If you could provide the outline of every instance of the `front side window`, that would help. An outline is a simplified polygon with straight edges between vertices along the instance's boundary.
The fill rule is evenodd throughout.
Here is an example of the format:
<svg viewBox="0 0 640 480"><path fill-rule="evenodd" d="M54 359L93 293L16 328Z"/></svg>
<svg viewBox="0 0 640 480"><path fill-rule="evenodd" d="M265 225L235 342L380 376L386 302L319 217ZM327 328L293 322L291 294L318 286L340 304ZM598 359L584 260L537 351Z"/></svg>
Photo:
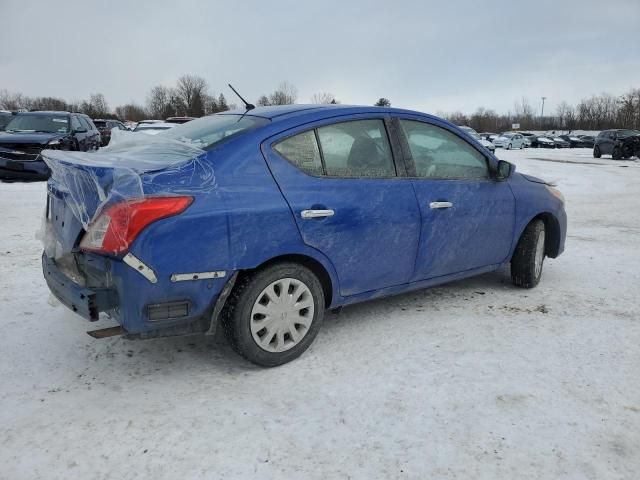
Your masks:
<svg viewBox="0 0 640 480"><path fill-rule="evenodd" d="M485 157L466 141L450 132L442 128L422 122L409 120L401 120L400 122L407 139L418 177L440 179L477 179L486 178L490 175Z"/></svg>
<svg viewBox="0 0 640 480"><path fill-rule="evenodd" d="M395 165L383 120L358 120L343 122L321 127L298 134L278 142L273 148L283 157L308 174L352 178L379 178L392 177L396 175Z"/></svg>
<svg viewBox="0 0 640 480"><path fill-rule="evenodd" d="M342 177L386 177L395 176L396 173L390 146L384 125L383 120L360 120L340 123L322 127L317 130L327 175Z"/></svg>
<svg viewBox="0 0 640 480"><path fill-rule="evenodd" d="M71 116L71 125L73 130L76 131L82 128L81 124L77 116Z"/></svg>

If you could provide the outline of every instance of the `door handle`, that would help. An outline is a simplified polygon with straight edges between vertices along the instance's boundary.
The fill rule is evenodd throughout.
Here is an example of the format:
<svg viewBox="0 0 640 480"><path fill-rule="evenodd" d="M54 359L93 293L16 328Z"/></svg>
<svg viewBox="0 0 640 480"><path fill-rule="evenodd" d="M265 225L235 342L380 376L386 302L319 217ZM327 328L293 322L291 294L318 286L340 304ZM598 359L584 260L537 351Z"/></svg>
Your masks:
<svg viewBox="0 0 640 480"><path fill-rule="evenodd" d="M317 210L305 210L301 211L301 217L304 219L308 219L328 217L332 216L336 213L331 209L319 209Z"/></svg>
<svg viewBox="0 0 640 480"><path fill-rule="evenodd" d="M453 207L453 203L446 201L439 201L435 202L430 202L429 206L431 210L432 209L440 209L449 208Z"/></svg>

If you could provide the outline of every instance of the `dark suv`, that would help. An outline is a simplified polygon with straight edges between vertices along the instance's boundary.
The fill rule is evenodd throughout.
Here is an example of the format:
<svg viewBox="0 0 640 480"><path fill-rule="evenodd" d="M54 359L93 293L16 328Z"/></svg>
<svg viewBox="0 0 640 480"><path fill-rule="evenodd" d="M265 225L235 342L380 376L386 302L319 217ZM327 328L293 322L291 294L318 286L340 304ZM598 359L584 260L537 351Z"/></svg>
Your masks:
<svg viewBox="0 0 640 480"><path fill-rule="evenodd" d="M105 146L109 144L111 136L111 131L114 127L120 130L127 130L123 123L118 120L104 119L94 119L93 122L99 131L101 135L101 146Z"/></svg>
<svg viewBox="0 0 640 480"><path fill-rule="evenodd" d="M636 130L622 129L602 130L595 140L593 155L596 159L605 154L611 154L614 160L627 159L635 155L640 155L640 131Z"/></svg>
<svg viewBox="0 0 640 480"><path fill-rule="evenodd" d="M0 133L0 179L7 180L43 180L48 178L50 173L40 154L41 150L46 149L72 150L89 151L98 149L101 141L99 132L89 117L83 114L55 111L18 112L6 126L6 130Z"/></svg>

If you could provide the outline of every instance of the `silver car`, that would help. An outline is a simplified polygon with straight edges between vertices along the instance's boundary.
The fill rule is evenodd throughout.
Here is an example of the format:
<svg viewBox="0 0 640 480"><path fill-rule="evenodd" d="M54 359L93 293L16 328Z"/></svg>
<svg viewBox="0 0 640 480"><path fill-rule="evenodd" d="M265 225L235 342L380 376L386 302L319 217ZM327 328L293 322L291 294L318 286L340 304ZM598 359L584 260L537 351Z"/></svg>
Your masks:
<svg viewBox="0 0 640 480"><path fill-rule="evenodd" d="M515 132L507 132L500 134L497 138L493 140L493 144L497 147L501 147L507 149L512 149L517 148L521 149L525 147L525 138L522 134Z"/></svg>

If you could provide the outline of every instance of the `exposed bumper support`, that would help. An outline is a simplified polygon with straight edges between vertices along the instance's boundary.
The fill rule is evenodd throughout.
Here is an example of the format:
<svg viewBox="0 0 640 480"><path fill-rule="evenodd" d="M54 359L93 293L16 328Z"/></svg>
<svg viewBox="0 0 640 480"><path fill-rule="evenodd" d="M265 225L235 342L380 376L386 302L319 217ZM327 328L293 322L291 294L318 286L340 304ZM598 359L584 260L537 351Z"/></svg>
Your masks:
<svg viewBox="0 0 640 480"><path fill-rule="evenodd" d="M43 253L42 258L43 272L49 288L56 298L73 311L85 318L91 321L97 321L101 312L112 310L118 305L118 299L117 294L114 290L106 288L90 289L76 283L64 274L60 270L53 259L48 257Z"/></svg>

